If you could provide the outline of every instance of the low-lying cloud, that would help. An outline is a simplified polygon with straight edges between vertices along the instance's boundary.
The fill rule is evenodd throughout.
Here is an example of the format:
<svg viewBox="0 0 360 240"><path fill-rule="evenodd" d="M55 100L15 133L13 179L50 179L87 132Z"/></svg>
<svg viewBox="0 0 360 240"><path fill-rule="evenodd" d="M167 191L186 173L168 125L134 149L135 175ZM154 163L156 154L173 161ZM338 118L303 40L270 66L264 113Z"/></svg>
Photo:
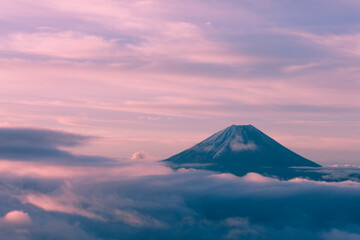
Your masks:
<svg viewBox="0 0 360 240"><path fill-rule="evenodd" d="M323 181L298 178L285 181L252 173L240 177L227 173L220 173L195 169L174 171L158 162L135 161L128 159L109 165L107 163L96 166L89 165L55 164L51 161L26 161L0 160L0 234L5 239L25 239L29 240L42 239L89 239L93 240L128 239L239 239L291 239L295 236L299 239L330 240L337 239L357 239L360 234L360 208L358 204L360 200L360 183L357 179L347 178L357 173L357 168L325 168L321 170L329 173L339 171L343 174L331 174ZM49 171L53 173L51 177L45 173ZM330 181L331 177L337 180L342 182ZM54 144L45 148L53 148Z"/></svg>
<svg viewBox="0 0 360 240"><path fill-rule="evenodd" d="M7 179L2 179L1 183L11 183L11 198L18 199L20 206L32 216L31 225L27 226L27 234L23 234L24 239L35 239L43 234L56 236L58 229L53 226L42 232L36 229L36 225L45 222L60 221L67 225L69 232L80 232L86 235L86 239L208 239L290 239L295 235L302 239L336 239L340 236L355 236L360 234L360 209L357 204L360 200L360 184L352 181L335 183L319 182L300 179L285 181L269 178L253 173L240 177L195 170L188 172L174 172L169 174L138 177L125 180L115 176L108 181L64 180L60 185L54 183L52 191L44 191L40 185L44 184L42 178L33 180L38 183L24 189L20 183L12 183ZM0 210L10 211L11 204L4 204ZM77 239L69 235L62 239ZM24 179L23 184L29 181Z"/></svg>

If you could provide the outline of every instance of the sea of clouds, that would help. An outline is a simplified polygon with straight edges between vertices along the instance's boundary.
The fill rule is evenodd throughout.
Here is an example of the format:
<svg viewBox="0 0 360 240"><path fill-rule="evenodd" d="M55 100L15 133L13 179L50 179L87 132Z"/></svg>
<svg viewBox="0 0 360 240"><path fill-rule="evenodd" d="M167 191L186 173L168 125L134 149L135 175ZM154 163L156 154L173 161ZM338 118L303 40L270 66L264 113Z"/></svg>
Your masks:
<svg viewBox="0 0 360 240"><path fill-rule="evenodd" d="M86 239L237 239L322 239L326 240L341 239L360 239L360 183L356 181L315 181L299 178L283 181L253 173L240 177L231 174L191 169L180 169L175 171L153 160L149 160L143 152L136 154L131 158L121 160L95 156L74 155L63 147L75 147L90 141L93 137L49 130L25 128L0 129L0 239ZM355 170L339 168L338 173L343 180L345 173L349 177Z"/></svg>

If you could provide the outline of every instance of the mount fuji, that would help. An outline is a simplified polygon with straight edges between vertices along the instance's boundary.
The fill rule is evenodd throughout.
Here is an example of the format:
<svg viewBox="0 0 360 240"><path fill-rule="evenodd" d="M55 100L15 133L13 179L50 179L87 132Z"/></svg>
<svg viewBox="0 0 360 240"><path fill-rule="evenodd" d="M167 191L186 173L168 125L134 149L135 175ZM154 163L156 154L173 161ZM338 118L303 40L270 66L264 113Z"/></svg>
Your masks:
<svg viewBox="0 0 360 240"><path fill-rule="evenodd" d="M283 146L253 126L251 125L233 125L214 134L200 143L163 161L173 168L189 168L210 170L231 173L242 176L249 172L255 172L267 175L275 175L282 178L288 178L307 175L319 177L317 172L311 170L322 166L301 156Z"/></svg>

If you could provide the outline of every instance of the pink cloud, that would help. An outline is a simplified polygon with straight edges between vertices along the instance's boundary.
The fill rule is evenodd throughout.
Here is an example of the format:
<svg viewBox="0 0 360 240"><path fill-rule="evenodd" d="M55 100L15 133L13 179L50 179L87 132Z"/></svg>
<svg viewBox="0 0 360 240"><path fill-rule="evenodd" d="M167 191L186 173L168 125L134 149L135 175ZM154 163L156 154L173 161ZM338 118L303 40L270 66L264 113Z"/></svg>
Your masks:
<svg viewBox="0 0 360 240"><path fill-rule="evenodd" d="M193 96L165 97L159 97L149 100L132 100L122 101L121 95L112 99L112 101L100 101L90 100L93 93L98 92L105 87L120 87L123 81L116 81L117 77L121 78L127 76L120 70L117 72L108 71L105 69L90 70L89 78L94 80L85 79L85 69L71 67L60 74L52 71L51 66L47 67L48 74L33 72L28 72L27 75L31 74L36 79L44 79L48 77L54 79L50 84L57 85L57 89L61 89L66 88L67 82L56 80L57 75L67 74L68 70L73 69L72 74L79 78L79 87L83 86L88 96L82 96L85 101L79 96L70 102L66 101L17 101L17 103L45 106L74 107L94 108L118 111L126 111L179 116L195 117L210 114L229 114L225 112L218 112L218 109L211 110L213 106L221 106L225 99L247 104L260 104L265 101L271 104L281 104L285 99L294 104L309 104L318 98L318 104L332 104L335 100L341 98L327 98L328 95L337 96L341 96L342 92L324 89L310 88L297 83L286 83L280 80L276 82L261 80L261 79L251 82L249 78L238 82L231 79L220 82L215 82L208 81L208 87L206 91L200 90L204 79L198 78L193 80L199 80L195 85L199 85L199 89L195 88L191 85L187 86L181 85L181 80L176 77L171 81L159 80L154 81L152 85L146 85L146 79L141 80L144 74L133 75L134 83L126 82L122 87L123 93L135 91L135 85L143 86L143 89L137 89L138 94L143 93L145 97L148 91L152 91L158 86L160 86L157 91L162 91L174 94L180 94L184 91L188 91ZM103 73L106 77L105 86L99 86L100 89L96 88L95 82ZM349 94L340 100L345 103L350 98L355 98L354 94ZM8 78L11 75L18 79L20 78L19 73L9 72ZM70 97L74 96L79 92L75 90L66 93ZM44 90L47 86L47 82L42 80L36 80L40 84L44 84ZM191 105L198 107L193 110L185 107ZM21 78L25 78L26 67L23 67L24 71ZM205 100L206 96L212 96L212 100ZM20 85L19 92L26 91ZM53 71L62 71L62 68L55 70ZM37 71L35 67L30 71ZM32 86L26 84L27 89ZM107 98L113 97L113 94L106 97ZM169 79L174 78L169 75ZM178 108L173 107L178 104ZM240 96L237 91L241 92ZM55 96L60 94L54 93ZM339 104L342 102L335 101Z"/></svg>
<svg viewBox="0 0 360 240"><path fill-rule="evenodd" d="M0 41L6 50L42 55L56 56L74 59L74 58L103 59L119 61L127 61L132 58L141 61L147 61L150 65L157 62L164 63L174 60L188 62L207 63L224 65L245 64L252 64L263 60L253 56L234 52L230 45L214 38L209 38L206 33L212 31L207 24L197 24L185 21L176 21L165 17L169 14L177 14L177 9L184 6L176 3L170 4L164 1L126 1L120 4L116 1L108 0L76 1L49 1L37 0L25 7L43 9L43 12L51 12L56 16L76 14L77 18L90 22L89 24L96 22L111 30L115 29L124 36L121 40L138 36L138 41L127 41L123 44L114 44L118 39L105 40L102 36L89 35L72 30L57 32L11 33L9 37ZM192 3L192 7L186 10L193 12L204 7L203 4L196 4ZM20 3L16 2L7 7L11 9L21 8ZM38 29L52 29L42 26ZM50 13L46 18L52 18ZM241 16L245 16L243 9ZM163 5L169 5L166 9Z"/></svg>
<svg viewBox="0 0 360 240"><path fill-rule="evenodd" d="M79 204L84 200L83 198L70 191L69 186L63 188L63 193L53 196L42 194L31 193L21 198L22 202L31 204L40 208L46 211L59 212L78 215L99 220L103 220L102 218L89 210L84 208Z"/></svg>
<svg viewBox="0 0 360 240"><path fill-rule="evenodd" d="M277 179L272 178L263 176L257 173L251 172L242 177L239 177L235 175L229 173L225 173L217 174L210 175L210 177L218 178L232 180L240 181L244 181L260 183L265 183L269 182L278 181Z"/></svg>
<svg viewBox="0 0 360 240"><path fill-rule="evenodd" d="M213 178L218 178L225 179L234 180L239 179L238 177L232 174L228 173L223 173L219 174L214 174L209 176ZM187 172L185 171L179 171L182 172Z"/></svg>
<svg viewBox="0 0 360 240"><path fill-rule="evenodd" d="M139 161L155 161L160 160L156 158L143 151L139 151L134 153L133 153L130 159L132 160Z"/></svg>
<svg viewBox="0 0 360 240"><path fill-rule="evenodd" d="M128 211L116 209L115 212L114 210L116 220L123 222L131 226L136 227L146 227L159 228L163 228L167 225L163 223L150 216L145 215L140 213L139 212L134 210Z"/></svg>
<svg viewBox="0 0 360 240"><path fill-rule="evenodd" d="M172 170L156 162L133 162L131 161L127 162L123 165L107 167L74 166L55 166L48 164L14 161L10 161L0 160L0 173L5 176L21 176L47 178L63 178L67 179L86 178L90 177L95 180L100 180L102 181L112 179L116 179L138 177L152 175L162 175L171 173Z"/></svg>
<svg viewBox="0 0 360 240"><path fill-rule="evenodd" d="M302 31L296 31L288 29L277 29L276 31L280 33L292 35L300 37L308 40L312 43L317 45L318 47L322 48L324 47L331 51L333 51L339 54L351 56L356 57L360 57L360 34L356 33L346 34L324 34L322 35L314 33Z"/></svg>
<svg viewBox="0 0 360 240"><path fill-rule="evenodd" d="M309 69L316 67L320 65L319 63L306 63L308 64L296 65L290 65L283 68L283 71L286 73L290 73L304 70Z"/></svg>
<svg viewBox="0 0 360 240"><path fill-rule="evenodd" d="M166 24L164 29L156 35L152 35L146 38L145 42L139 45L129 45L130 48L134 50L139 54L154 58L167 59L179 59L185 61L205 63L224 64L247 64L260 61L254 57L248 56L243 56L239 54L231 53L231 50L226 45L210 41L204 34L201 28L194 24L183 22L174 22Z"/></svg>
<svg viewBox="0 0 360 240"><path fill-rule="evenodd" d="M0 39L1 46L2 50L18 52L38 55L42 55L74 59L78 58L87 59L106 59L121 55L116 46L116 39L106 40L98 36L86 35L82 33L70 31L65 32L55 32L21 33L12 33L6 38Z"/></svg>
<svg viewBox="0 0 360 240"><path fill-rule="evenodd" d="M265 177L261 175L256 173L251 172L249 173L248 173L242 178L246 181L260 183L273 182L274 180L273 178Z"/></svg>
<svg viewBox="0 0 360 240"><path fill-rule="evenodd" d="M15 211L8 212L3 218L4 221L11 224L18 225L27 225L31 223L31 219L28 214L22 211L14 210Z"/></svg>
<svg viewBox="0 0 360 240"><path fill-rule="evenodd" d="M281 117L283 126L291 123L290 117L298 119L311 119L315 116L330 116L325 112L320 111L306 112L290 112L273 109L270 105L305 105L321 107L359 107L358 94L357 89L325 88L313 81L310 86L306 81L313 77L317 79L325 78L329 79L352 78L358 73L354 70L342 69L322 70L295 77L292 82L286 79L258 78L245 77L241 79L200 76L191 76L171 74L165 70L143 69L136 71L130 71L118 66L89 63L80 63L13 60L2 59L0 75L3 80L0 92L0 112L5 123L18 126L31 125L82 132L105 137L103 144L89 148L82 147L83 153L90 151L101 155L106 154L112 157L125 157L141 149L157 157L176 152L225 126L212 127L213 130L200 132L189 125L188 132L166 132L170 129L159 130L161 125L179 122L178 118L207 120L209 126L212 119L236 119L240 124L243 115L253 119L268 119ZM299 140L279 139L279 141L290 146L313 147L319 144L311 144L299 136ZM357 142L350 143L356 136L341 136L337 133L329 134L325 138L345 138L353 150ZM144 123L147 119L139 119L138 115L154 115L163 119L152 123ZM291 132L283 130L274 136L289 134L297 136L295 127ZM153 152L155 146L161 146L166 154L159 155ZM306 128L320 127L317 120L307 124ZM126 118L128 113L138 113L135 118ZM319 139L309 131L308 138ZM144 132L145 126L157 126L157 130L148 127ZM264 107L264 103L266 107L256 111L257 107ZM340 143L337 147L343 146L350 147ZM143 123L139 130L139 122ZM345 123L341 126L351 126ZM121 150L118 146L125 146ZM196 131L190 135L190 131ZM238 109L242 105L246 106Z"/></svg>

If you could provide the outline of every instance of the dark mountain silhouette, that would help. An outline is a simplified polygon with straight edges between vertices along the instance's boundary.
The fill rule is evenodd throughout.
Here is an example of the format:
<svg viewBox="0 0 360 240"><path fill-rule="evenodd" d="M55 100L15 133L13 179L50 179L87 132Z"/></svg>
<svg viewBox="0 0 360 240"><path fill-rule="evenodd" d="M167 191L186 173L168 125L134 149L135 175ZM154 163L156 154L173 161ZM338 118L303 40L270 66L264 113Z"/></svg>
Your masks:
<svg viewBox="0 0 360 240"><path fill-rule="evenodd" d="M320 165L301 156L283 146L253 126L251 125L233 125L223 130L218 132L201 142L191 148L162 161L174 168L190 168L211 170L232 173L238 175L243 175L249 172L255 172L268 175L275 175L282 178L289 178L299 176L320 177L320 173L314 172L314 168L321 167Z"/></svg>

